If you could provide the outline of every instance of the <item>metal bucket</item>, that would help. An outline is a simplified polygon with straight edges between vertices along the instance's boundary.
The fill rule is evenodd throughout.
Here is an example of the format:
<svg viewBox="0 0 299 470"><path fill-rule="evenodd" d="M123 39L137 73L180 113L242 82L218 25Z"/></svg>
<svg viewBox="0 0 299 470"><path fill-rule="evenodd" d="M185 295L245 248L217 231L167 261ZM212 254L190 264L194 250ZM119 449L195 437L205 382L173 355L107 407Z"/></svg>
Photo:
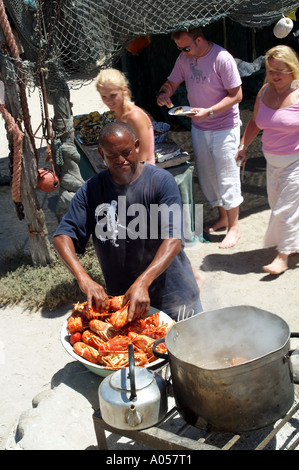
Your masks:
<svg viewBox="0 0 299 470"><path fill-rule="evenodd" d="M174 395L178 411L186 422L205 430L237 433L262 428L275 422L287 413L294 400L294 387L290 357L290 332L287 323L279 317L267 311L248 306L237 306L202 313L175 324L168 332L165 339L170 367Z"/></svg>

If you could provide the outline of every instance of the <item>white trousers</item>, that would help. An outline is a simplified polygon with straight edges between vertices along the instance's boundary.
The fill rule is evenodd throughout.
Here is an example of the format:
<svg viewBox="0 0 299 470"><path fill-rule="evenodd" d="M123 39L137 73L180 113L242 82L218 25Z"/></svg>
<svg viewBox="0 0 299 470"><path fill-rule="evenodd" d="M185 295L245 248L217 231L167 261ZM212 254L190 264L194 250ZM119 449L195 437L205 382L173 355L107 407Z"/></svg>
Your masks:
<svg viewBox="0 0 299 470"><path fill-rule="evenodd" d="M271 210L270 221L265 235L264 242L265 247L276 246L279 253L290 254L299 251L299 154L281 156L265 153L265 157L267 161L267 185L268 199Z"/></svg>
<svg viewBox="0 0 299 470"><path fill-rule="evenodd" d="M236 164L235 158L240 140L240 127L238 126L232 129L217 131L202 131L192 126L191 134L194 153L195 163L200 185L204 195L212 207L223 207L226 211L237 207L243 202L243 198L241 194L240 169Z"/></svg>

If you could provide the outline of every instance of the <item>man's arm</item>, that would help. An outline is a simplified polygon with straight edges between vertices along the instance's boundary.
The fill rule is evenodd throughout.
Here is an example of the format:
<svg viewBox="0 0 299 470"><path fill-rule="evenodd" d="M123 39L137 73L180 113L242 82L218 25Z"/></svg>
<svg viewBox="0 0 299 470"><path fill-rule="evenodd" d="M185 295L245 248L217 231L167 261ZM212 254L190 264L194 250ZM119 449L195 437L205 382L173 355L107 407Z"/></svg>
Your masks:
<svg viewBox="0 0 299 470"><path fill-rule="evenodd" d="M213 106L213 112L216 114L224 111L230 108L236 104L241 102L243 97L242 88L243 87L239 86L234 88L226 90L227 91L227 95L218 103Z"/></svg>
<svg viewBox="0 0 299 470"><path fill-rule="evenodd" d="M135 316L148 314L147 313L150 307L150 300L148 291L153 281L159 277L169 266L180 251L181 249L181 239L170 238L163 240L163 241L156 253L155 257L144 272L138 277L125 294L124 303L130 300L129 321L133 320Z"/></svg>
<svg viewBox="0 0 299 470"><path fill-rule="evenodd" d="M174 94L178 87L179 87L180 83L175 83L168 80L161 86L161 87L158 93L157 99L157 103L160 107L165 105L169 108L173 106L170 97Z"/></svg>
<svg viewBox="0 0 299 470"><path fill-rule="evenodd" d="M243 94L242 93L242 87L238 85L238 87L226 90L227 94L222 100L214 105L210 108L192 108L192 110L196 110L197 114L192 116L193 119L199 121L204 118L210 117L210 110L212 109L213 114L217 114L222 112L230 108L236 104L242 101Z"/></svg>
<svg viewBox="0 0 299 470"><path fill-rule="evenodd" d="M108 309L107 297L104 288L93 280L86 271L77 258L74 245L72 238L66 235L59 235L54 238L53 245L63 263L77 280L80 288L86 295L87 299L87 306L89 309L93 305L99 311L104 311Z"/></svg>

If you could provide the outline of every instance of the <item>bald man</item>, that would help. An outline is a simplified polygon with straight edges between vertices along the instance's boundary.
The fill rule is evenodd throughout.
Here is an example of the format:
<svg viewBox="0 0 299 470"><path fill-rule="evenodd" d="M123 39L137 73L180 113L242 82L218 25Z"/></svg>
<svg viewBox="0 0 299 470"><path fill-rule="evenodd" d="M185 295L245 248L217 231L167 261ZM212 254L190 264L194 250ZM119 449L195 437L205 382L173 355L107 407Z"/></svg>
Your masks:
<svg viewBox="0 0 299 470"><path fill-rule="evenodd" d="M198 286L189 261L184 251L183 222L181 199L177 185L172 175L167 171L146 163L139 161L139 141L135 139L134 133L130 125L120 122L115 122L105 125L101 132L99 140L99 151L107 166L107 170L101 172L86 182L77 192L71 202L69 210L62 220L54 236L54 247L65 265L76 278L81 289L86 295L88 307L92 305L101 312L107 309L107 295L124 295L124 304L130 299L129 321L140 315L146 315L151 306L163 311L175 320L194 315L202 311ZM77 253L83 253L91 235L106 284L106 289L93 280L78 260Z"/></svg>

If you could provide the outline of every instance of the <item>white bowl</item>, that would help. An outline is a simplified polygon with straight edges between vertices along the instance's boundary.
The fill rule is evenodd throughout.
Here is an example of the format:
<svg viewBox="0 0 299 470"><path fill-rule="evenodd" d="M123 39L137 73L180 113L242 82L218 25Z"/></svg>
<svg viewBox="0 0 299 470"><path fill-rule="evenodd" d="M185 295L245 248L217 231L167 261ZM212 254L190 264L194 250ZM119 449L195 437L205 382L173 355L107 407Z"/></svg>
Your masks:
<svg viewBox="0 0 299 470"><path fill-rule="evenodd" d="M68 320L66 320L62 327L61 332L61 342L66 351L75 359L82 363L86 368L95 374L104 377L114 372L119 369L106 369L105 367L92 363L81 357L75 353L72 346L69 341L70 335L67 330L67 326ZM160 324L163 322L170 325L174 322L168 315L161 311L153 307L150 307L148 316L152 315L159 311L159 320ZM163 359L157 359L157 360L146 365L144 367L149 369L154 370L162 366L166 361Z"/></svg>

